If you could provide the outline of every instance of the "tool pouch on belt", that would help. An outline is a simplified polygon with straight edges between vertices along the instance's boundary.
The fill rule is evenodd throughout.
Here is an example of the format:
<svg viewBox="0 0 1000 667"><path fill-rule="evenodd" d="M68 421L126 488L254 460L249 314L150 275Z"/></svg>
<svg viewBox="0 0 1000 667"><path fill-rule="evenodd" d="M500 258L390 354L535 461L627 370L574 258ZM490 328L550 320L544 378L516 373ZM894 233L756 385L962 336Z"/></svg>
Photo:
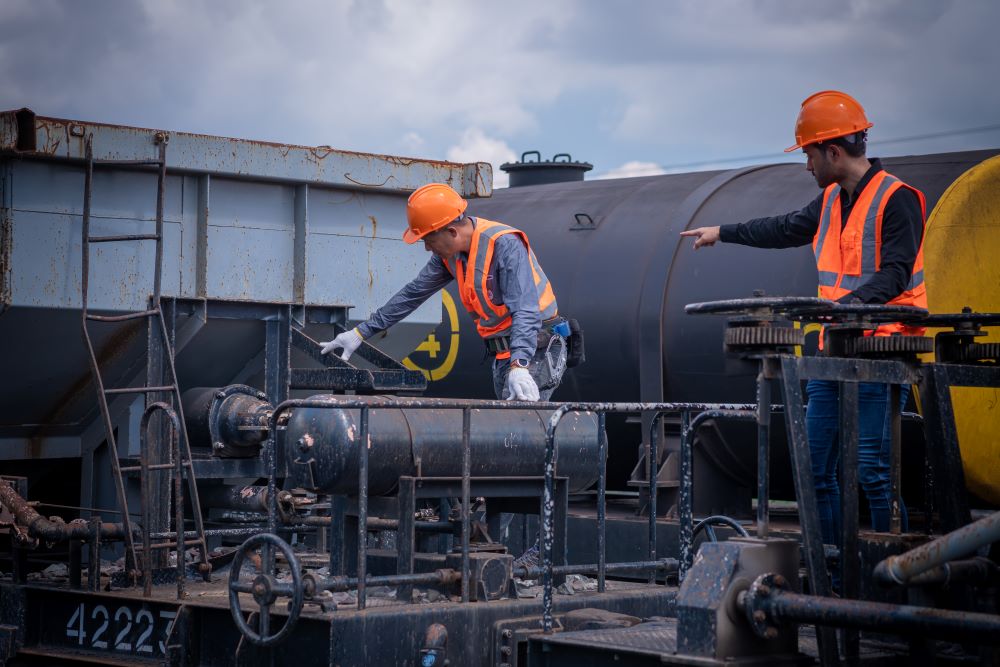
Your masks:
<svg viewBox="0 0 1000 667"><path fill-rule="evenodd" d="M568 319L570 330L570 335L567 341L567 360L566 364L569 369L585 362L585 356L584 333L578 321L574 319Z"/></svg>

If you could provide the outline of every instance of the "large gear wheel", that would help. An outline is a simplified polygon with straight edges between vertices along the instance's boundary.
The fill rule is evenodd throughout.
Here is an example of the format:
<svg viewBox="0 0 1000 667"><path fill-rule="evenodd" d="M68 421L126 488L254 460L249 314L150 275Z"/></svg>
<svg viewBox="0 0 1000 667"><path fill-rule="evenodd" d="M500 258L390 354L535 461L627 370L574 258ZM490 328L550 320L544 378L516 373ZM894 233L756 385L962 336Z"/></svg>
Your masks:
<svg viewBox="0 0 1000 667"><path fill-rule="evenodd" d="M985 343L971 343L964 348L962 355L962 360L967 362L984 361L991 360L1000 361L1000 342L989 342Z"/></svg>
<svg viewBox="0 0 1000 667"><path fill-rule="evenodd" d="M804 341L803 330L789 327L766 327L738 326L727 328L725 332L725 345L739 348L754 347L769 347L802 345Z"/></svg>
<svg viewBox="0 0 1000 667"><path fill-rule="evenodd" d="M933 339L921 336L868 336L858 338L851 342L849 346L851 355L884 355L928 353L933 351Z"/></svg>

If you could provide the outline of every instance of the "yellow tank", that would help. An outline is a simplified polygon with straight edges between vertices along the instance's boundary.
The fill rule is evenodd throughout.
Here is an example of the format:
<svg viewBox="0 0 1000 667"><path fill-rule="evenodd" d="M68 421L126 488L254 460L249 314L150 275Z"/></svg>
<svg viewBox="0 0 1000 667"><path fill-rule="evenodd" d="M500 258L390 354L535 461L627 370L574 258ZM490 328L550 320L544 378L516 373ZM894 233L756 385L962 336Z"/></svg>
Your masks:
<svg viewBox="0 0 1000 667"><path fill-rule="evenodd" d="M925 264L929 307L931 313L956 313L967 305L980 312L1000 312L1000 155L980 163L955 180L941 197L928 220L924 243ZM952 388L952 397L965 476L969 490L984 501L1000 505L1000 388ZM994 328L990 336L977 338L977 342L1000 341L1000 329Z"/></svg>

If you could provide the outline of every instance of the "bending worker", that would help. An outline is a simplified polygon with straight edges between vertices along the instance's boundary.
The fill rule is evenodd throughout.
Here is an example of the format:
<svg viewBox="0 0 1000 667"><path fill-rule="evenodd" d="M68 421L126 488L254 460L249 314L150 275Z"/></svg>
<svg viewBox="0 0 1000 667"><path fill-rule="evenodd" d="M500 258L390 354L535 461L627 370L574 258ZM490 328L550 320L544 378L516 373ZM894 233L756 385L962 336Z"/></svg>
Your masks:
<svg viewBox="0 0 1000 667"><path fill-rule="evenodd" d="M796 144L785 152L801 148L807 157L806 167L823 191L802 210L778 216L751 220L741 224L704 227L680 233L695 238L695 249L720 241L766 248L784 248L813 244L819 276L819 296L844 303L909 305L927 308L922 251L926 201L922 193L886 172L878 159L866 159L867 130L872 126L859 103L847 94L824 90L803 101L795 129ZM873 530L885 532L891 527L889 385L878 383L859 384L859 481L868 499ZM839 544L840 531L840 495L837 477L838 385L832 381L808 381L807 430L824 543ZM922 334L924 330L897 324L882 325L873 335ZM908 398L910 386L900 388L901 408ZM907 515L900 499L904 531Z"/></svg>
<svg viewBox="0 0 1000 667"><path fill-rule="evenodd" d="M321 345L323 354L342 348L341 357L346 361L366 338L387 329L407 316L455 278L461 300L473 319L489 353L493 355L493 386L497 398L532 401L547 400L558 385L566 368L568 323L558 315L555 295L524 233L501 223L465 215L468 203L446 184L432 183L415 190L407 201L408 228L402 237L409 245L423 239L425 250L434 253L419 274L362 324Z"/></svg>

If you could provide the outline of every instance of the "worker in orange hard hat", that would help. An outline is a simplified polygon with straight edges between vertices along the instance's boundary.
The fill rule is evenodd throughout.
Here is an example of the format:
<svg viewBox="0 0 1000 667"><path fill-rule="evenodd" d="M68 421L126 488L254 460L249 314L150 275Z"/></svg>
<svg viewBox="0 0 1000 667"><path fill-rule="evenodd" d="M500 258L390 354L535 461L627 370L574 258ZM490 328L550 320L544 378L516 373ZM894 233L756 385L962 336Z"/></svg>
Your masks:
<svg viewBox="0 0 1000 667"><path fill-rule="evenodd" d="M365 339L397 323L453 280L457 280L460 298L473 319L489 353L494 356L493 368L494 390L497 398L534 401L547 400L560 382L566 367L571 333L570 321L559 316L555 294L524 233L501 223L466 215L467 202L447 184L431 183L414 191L407 201L408 228L402 238L409 245L423 240L425 249L433 254L421 272L366 321L323 345L323 354L342 348L342 358L347 360ZM573 333L573 347L582 342Z"/></svg>
<svg viewBox="0 0 1000 667"><path fill-rule="evenodd" d="M680 234L694 238L695 249L721 241L765 248L784 248L812 244L819 276L819 296L845 303L910 305L927 308L922 247L926 213L924 194L885 171L879 160L866 158L867 131L873 126L861 105L851 95L836 91L821 91L807 98L802 104L795 127L795 144L786 151L801 149L807 157L806 167L823 191L803 209L783 215L750 220L740 224L696 228ZM838 386L836 382L811 380L808 384L807 428L824 543L840 544L840 497L837 476L838 452ZM890 453L889 386L881 383L860 383L859 481L869 501L873 528L883 533L890 529ZM880 325L873 335L920 335L923 330L898 324ZM900 391L902 407L908 398L909 386Z"/></svg>

